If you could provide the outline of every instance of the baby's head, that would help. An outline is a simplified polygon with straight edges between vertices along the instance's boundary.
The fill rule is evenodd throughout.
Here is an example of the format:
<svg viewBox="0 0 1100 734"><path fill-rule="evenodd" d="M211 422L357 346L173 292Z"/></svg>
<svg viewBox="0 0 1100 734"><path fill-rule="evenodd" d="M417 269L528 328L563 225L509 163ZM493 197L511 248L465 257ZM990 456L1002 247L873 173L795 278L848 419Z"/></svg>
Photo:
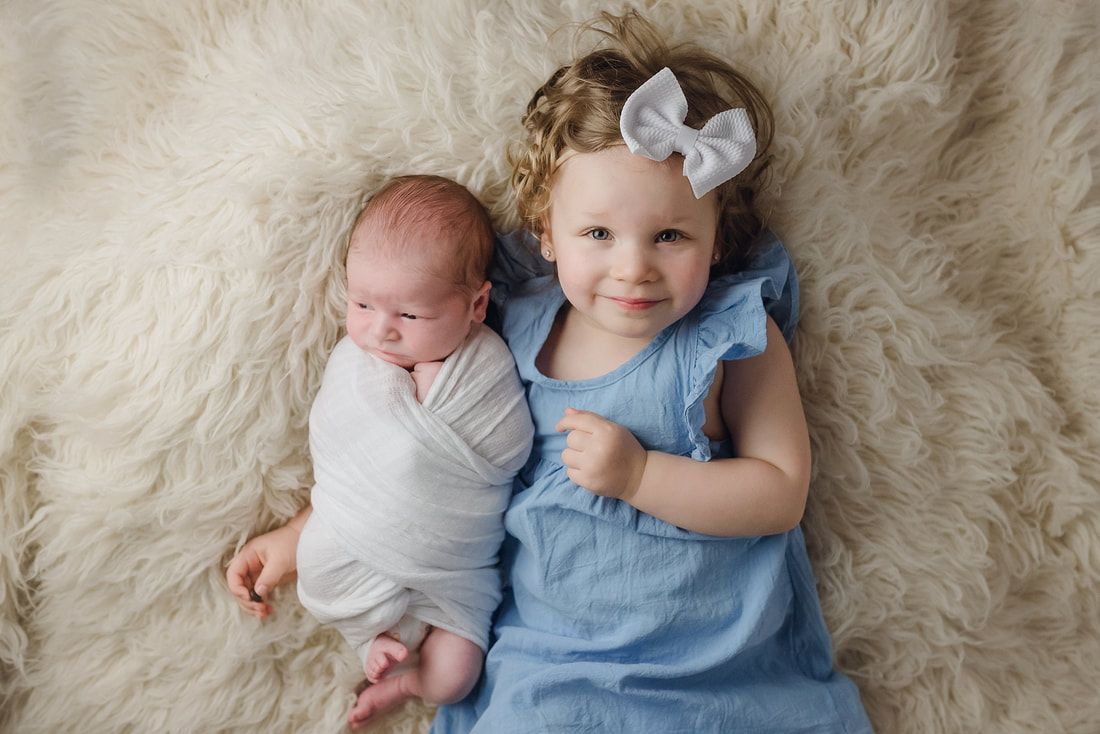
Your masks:
<svg viewBox="0 0 1100 734"><path fill-rule="evenodd" d="M769 106L757 88L749 80L717 56L690 44L669 45L652 25L632 11L621 17L603 13L601 19L607 30L594 23L585 26L585 30L598 32L605 42L599 48L554 72L529 103L523 120L526 138L510 152L518 208L525 227L540 237L548 224L556 175L567 159L578 153L594 153L625 144L620 129L620 114L628 97L665 66L673 72L687 98L688 110L684 124L699 130L714 115L733 108L744 108L756 134L756 158L742 173L719 186L704 198L712 199L717 213L713 275L735 271L743 265L748 247L764 226L753 205L754 192L768 164L766 151L772 136L773 120ZM682 157L674 153L665 164L682 164Z"/></svg>
<svg viewBox="0 0 1100 734"><path fill-rule="evenodd" d="M355 344L368 353L408 369L420 363L443 360L463 343L472 326L485 318L490 286L485 277L493 247L493 231L489 215L481 203L464 186L443 177L416 175L392 179L373 195L356 219L350 234L346 264L347 280L347 332Z"/></svg>

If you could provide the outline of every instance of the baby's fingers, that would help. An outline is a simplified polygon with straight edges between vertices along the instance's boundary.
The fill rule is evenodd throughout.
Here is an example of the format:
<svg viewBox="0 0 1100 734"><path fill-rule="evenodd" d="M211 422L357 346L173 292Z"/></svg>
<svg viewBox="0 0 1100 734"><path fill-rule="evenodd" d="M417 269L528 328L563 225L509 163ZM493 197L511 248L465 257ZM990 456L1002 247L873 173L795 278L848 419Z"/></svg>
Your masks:
<svg viewBox="0 0 1100 734"><path fill-rule="evenodd" d="M261 620L270 615L273 611L271 606L263 602L253 602L239 599L235 599L242 611Z"/></svg>
<svg viewBox="0 0 1100 734"><path fill-rule="evenodd" d="M260 619L264 618L272 613L272 609L255 589L253 579L260 575L264 567L262 559L253 551L246 548L231 561L226 572L227 583L230 591L243 611Z"/></svg>
<svg viewBox="0 0 1100 734"><path fill-rule="evenodd" d="M263 564L257 555L252 551L245 549L232 559L226 570L226 578L229 589L232 594L241 599L248 599L251 588L251 579L262 570Z"/></svg>
<svg viewBox="0 0 1100 734"><path fill-rule="evenodd" d="M245 596L237 599L238 604L245 612L262 620L267 616L273 612L272 607L259 595L255 589L255 584L250 577L246 582L248 589Z"/></svg>
<svg viewBox="0 0 1100 734"><path fill-rule="evenodd" d="M227 568L226 573L226 578L228 589L233 596L239 599L248 599L248 588L246 584L247 574L247 566L240 561L240 556L233 559Z"/></svg>

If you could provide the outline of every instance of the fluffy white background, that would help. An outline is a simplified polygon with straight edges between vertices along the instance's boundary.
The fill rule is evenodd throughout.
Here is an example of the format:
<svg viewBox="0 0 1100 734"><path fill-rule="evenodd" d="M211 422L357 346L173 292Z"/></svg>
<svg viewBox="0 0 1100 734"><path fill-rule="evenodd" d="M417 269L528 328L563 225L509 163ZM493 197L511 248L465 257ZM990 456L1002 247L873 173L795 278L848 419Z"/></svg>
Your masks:
<svg viewBox="0 0 1100 734"><path fill-rule="evenodd" d="M6 731L340 731L358 675L352 653L303 613L289 586L276 596L276 616L263 624L242 615L224 589L223 566L243 539L281 523L302 504L310 478L305 419L327 355L340 333L334 271L357 202L388 174L426 171L458 178L489 202L501 230L514 226L504 152L531 91L570 53L571 36L550 31L608 5L588 1L466 2L10 0L0 6L0 728ZM1092 184L1098 158L1096 5L1091 2L809 2L696 0L648 3L648 14L674 38L696 40L747 69L775 103L777 164L765 204L800 268L804 313L794 349L815 450L815 479L805 524L839 666L857 681L874 724L882 732L1095 732L1100 730L1100 393L1100 211ZM431 712L411 705L385 723L389 731L421 731Z"/></svg>

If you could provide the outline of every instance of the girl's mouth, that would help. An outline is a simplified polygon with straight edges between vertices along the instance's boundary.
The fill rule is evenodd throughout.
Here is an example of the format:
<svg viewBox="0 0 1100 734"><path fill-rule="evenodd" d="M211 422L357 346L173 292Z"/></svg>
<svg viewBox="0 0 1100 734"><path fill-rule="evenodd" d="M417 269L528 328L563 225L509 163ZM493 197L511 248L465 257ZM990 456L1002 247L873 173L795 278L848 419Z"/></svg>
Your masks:
<svg viewBox="0 0 1100 734"><path fill-rule="evenodd" d="M633 311L638 311L645 310L654 306L661 302L659 299L637 299L631 298L609 297L610 300L619 305L622 309Z"/></svg>

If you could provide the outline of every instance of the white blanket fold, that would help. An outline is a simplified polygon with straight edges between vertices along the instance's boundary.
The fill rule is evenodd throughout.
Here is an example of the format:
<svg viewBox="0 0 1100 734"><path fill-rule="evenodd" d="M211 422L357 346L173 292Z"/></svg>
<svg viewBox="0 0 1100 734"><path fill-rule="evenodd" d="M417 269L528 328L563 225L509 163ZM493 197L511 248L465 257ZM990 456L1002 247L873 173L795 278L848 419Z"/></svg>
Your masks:
<svg viewBox="0 0 1100 734"><path fill-rule="evenodd" d="M412 378L406 370L364 353L346 336L333 351L310 416L310 445L314 466L313 508L355 558L402 586L420 592L440 609L444 618L424 621L446 627L486 648L489 619L500 600L500 578L496 563L503 535L502 514L510 498L511 480L529 455L533 430L525 399L510 354L502 340L488 328L477 324L463 345L446 359L423 405L417 402Z"/></svg>

